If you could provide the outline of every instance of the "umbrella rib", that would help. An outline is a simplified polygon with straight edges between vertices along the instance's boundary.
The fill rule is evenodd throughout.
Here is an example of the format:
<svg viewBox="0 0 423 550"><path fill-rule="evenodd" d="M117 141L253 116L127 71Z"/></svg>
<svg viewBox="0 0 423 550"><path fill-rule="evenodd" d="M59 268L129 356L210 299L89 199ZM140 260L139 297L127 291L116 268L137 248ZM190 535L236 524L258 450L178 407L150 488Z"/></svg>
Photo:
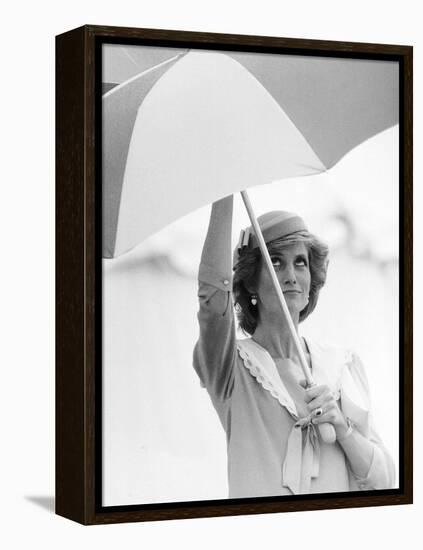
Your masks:
<svg viewBox="0 0 423 550"><path fill-rule="evenodd" d="M310 149L321 163L324 168L324 172L327 168L315 150L311 145L307 138L305 137L303 132L299 129L297 125L288 114L286 111L276 99L256 76L254 73L253 73L237 59L233 57L230 54L224 53L247 72L258 84L284 114L287 118L300 134ZM316 169L317 172L322 172L322 169ZM311 168L315 169L314 167Z"/></svg>
<svg viewBox="0 0 423 550"><path fill-rule="evenodd" d="M138 68L139 66L139 64L138 64L125 46L121 46L121 50L122 49L125 56Z"/></svg>
<svg viewBox="0 0 423 550"><path fill-rule="evenodd" d="M135 75L127 80L121 83L107 92L103 95L103 99L111 95L119 90L123 87L134 81L159 68L175 61L179 58L185 55L188 51L186 52L180 53L175 56L164 61L140 73Z"/></svg>

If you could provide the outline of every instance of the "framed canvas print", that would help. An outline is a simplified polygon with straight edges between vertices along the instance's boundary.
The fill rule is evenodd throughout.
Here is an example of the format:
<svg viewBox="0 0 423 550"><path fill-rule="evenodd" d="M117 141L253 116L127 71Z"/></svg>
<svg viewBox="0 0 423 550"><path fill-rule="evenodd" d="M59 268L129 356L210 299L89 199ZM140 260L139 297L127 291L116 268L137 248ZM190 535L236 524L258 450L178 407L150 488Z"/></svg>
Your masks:
<svg viewBox="0 0 423 550"><path fill-rule="evenodd" d="M350 43L111 27L87 26L57 36L57 241L56 512L84 524L93 524L412 503L412 48L408 46Z"/></svg>

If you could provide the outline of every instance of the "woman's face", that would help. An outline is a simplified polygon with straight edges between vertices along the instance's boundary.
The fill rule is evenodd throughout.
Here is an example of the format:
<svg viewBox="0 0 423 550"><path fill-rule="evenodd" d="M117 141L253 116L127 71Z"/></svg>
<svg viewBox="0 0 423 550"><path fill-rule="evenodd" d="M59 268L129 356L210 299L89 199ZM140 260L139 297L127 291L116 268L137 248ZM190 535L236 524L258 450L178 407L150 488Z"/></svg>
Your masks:
<svg viewBox="0 0 423 550"><path fill-rule="evenodd" d="M280 286L285 298L288 307L292 316L298 319L298 315L308 304L311 280L308 250L306 246L303 242L293 243L293 244L270 249L270 256L277 275ZM280 307L275 297L275 293L271 279L266 265L262 263L259 275L257 291L258 297L258 305L259 311L263 308L269 313L280 312Z"/></svg>

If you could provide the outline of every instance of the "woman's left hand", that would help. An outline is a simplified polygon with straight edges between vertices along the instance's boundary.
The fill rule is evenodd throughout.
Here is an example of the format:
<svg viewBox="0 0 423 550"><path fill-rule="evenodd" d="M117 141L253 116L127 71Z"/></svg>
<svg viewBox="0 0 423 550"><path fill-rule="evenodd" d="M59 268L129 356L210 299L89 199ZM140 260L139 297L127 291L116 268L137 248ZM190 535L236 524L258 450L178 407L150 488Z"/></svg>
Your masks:
<svg viewBox="0 0 423 550"><path fill-rule="evenodd" d="M342 438L348 430L348 425L346 419L338 405L332 392L327 385L316 385L305 389L305 400L307 407L312 419L312 423L315 424L329 423L333 425L337 436Z"/></svg>

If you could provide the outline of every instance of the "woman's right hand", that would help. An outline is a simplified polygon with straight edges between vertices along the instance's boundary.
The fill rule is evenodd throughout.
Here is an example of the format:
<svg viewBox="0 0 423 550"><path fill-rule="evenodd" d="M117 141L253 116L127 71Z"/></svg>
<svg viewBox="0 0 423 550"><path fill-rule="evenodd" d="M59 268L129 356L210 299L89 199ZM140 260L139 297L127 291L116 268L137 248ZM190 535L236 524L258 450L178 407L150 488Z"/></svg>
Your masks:
<svg viewBox="0 0 423 550"><path fill-rule="evenodd" d="M305 401L307 404L307 408L312 417L312 424L318 424L328 423L334 426L337 438L342 438L348 430L348 424L329 386L325 385L315 385L305 389Z"/></svg>

